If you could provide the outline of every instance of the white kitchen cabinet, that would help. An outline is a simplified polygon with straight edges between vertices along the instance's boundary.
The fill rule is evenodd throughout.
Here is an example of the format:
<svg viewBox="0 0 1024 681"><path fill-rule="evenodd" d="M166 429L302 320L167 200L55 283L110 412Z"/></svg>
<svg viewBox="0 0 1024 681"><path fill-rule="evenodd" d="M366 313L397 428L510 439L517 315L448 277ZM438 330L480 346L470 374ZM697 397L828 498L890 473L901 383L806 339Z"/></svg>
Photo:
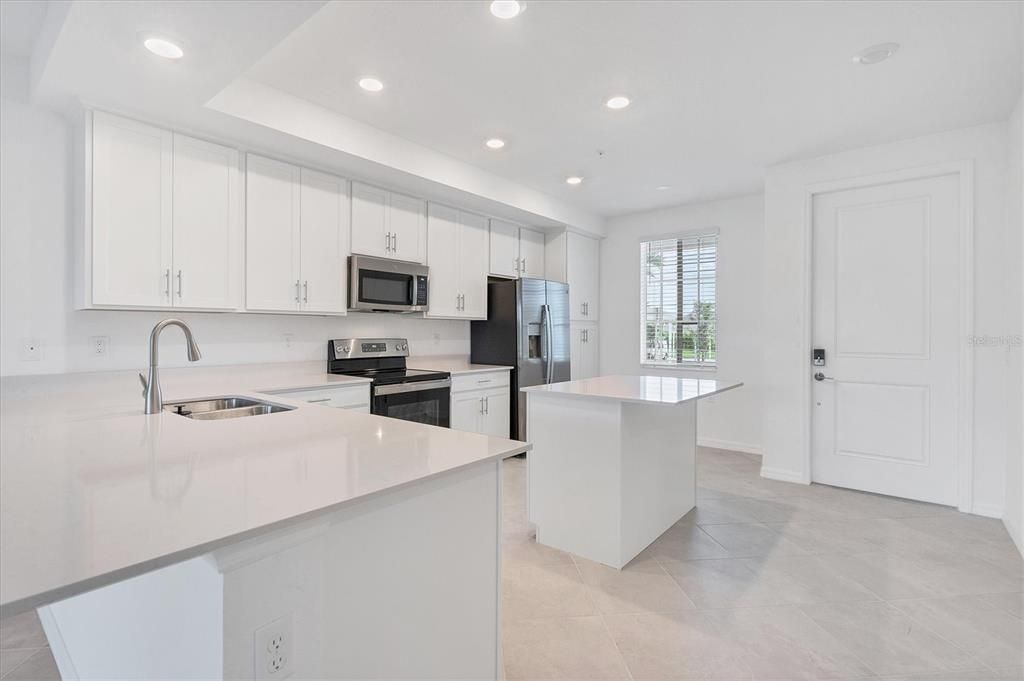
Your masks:
<svg viewBox="0 0 1024 681"><path fill-rule="evenodd" d="M351 234L351 251L358 254L423 263L426 258L426 201L360 183L352 182Z"/></svg>
<svg viewBox="0 0 1024 681"><path fill-rule="evenodd" d="M600 375L599 358L598 325L592 322L570 322L571 345L570 349L571 379L576 380L594 377Z"/></svg>
<svg viewBox="0 0 1024 681"><path fill-rule="evenodd" d="M370 387L368 383L351 386L334 386L326 388L310 388L290 390L274 391L270 394L285 396L312 404L317 404L330 407L347 409L366 413L370 412Z"/></svg>
<svg viewBox="0 0 1024 681"><path fill-rule="evenodd" d="M347 259L349 252L349 227L350 211L347 181L335 176L303 168L300 173L300 273L302 282L302 299L300 307L302 311L314 313L345 314L347 310Z"/></svg>
<svg viewBox="0 0 1024 681"><path fill-rule="evenodd" d="M511 400L508 371L466 374L453 376L451 399L451 425L453 429L474 432L499 437L509 437Z"/></svg>
<svg viewBox="0 0 1024 681"><path fill-rule="evenodd" d="M297 166L249 154L247 158L246 186L246 306L249 310L290 312L299 310L301 281L299 274L300 252L300 170Z"/></svg>
<svg viewBox="0 0 1024 681"><path fill-rule="evenodd" d="M544 278L545 256L545 236L543 232L523 227L498 219L491 219L489 229L490 233L489 254L489 271L491 275L512 278L526 277L537 278Z"/></svg>
<svg viewBox="0 0 1024 681"><path fill-rule="evenodd" d="M347 185L345 179L250 154L247 158L246 221L246 308L254 311L303 312L323 314L345 314L347 309L345 272L348 252L348 217L350 212Z"/></svg>
<svg viewBox="0 0 1024 681"><path fill-rule="evenodd" d="M242 243L239 159L237 150L174 133L173 144L173 248L174 292L172 297L174 306L210 309L237 309L241 302Z"/></svg>
<svg viewBox="0 0 1024 681"><path fill-rule="evenodd" d="M566 271L570 302L570 319L584 321L597 321L599 309L599 252L600 242L596 239L571 232L566 233Z"/></svg>
<svg viewBox="0 0 1024 681"><path fill-rule="evenodd" d="M238 154L236 150L101 112L91 112L91 144L87 141L86 158L91 158L83 207L86 223L81 259L84 281L77 302L79 307L189 308L223 310L240 307L241 243Z"/></svg>
<svg viewBox="0 0 1024 681"><path fill-rule="evenodd" d="M428 208L428 236L427 261L431 272L427 317L485 319L487 314L487 277L488 273L486 256L488 245L487 220L483 217L438 204L431 203Z"/></svg>

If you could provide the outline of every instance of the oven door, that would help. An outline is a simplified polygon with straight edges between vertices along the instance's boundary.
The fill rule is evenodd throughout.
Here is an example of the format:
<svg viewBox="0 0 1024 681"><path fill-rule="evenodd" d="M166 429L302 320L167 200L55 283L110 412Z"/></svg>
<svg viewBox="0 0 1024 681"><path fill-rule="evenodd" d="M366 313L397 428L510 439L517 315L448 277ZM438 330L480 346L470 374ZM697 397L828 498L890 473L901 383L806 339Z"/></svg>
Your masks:
<svg viewBox="0 0 1024 681"><path fill-rule="evenodd" d="M373 387L373 398L371 408L373 414L444 427L450 427L450 378L437 380L383 385Z"/></svg>

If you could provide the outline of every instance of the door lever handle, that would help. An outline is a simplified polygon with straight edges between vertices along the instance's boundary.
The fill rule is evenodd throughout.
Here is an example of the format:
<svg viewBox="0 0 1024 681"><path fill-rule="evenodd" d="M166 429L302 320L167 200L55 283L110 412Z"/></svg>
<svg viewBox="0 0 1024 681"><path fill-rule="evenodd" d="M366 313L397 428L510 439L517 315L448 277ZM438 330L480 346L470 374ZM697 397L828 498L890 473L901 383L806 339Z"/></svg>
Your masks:
<svg viewBox="0 0 1024 681"><path fill-rule="evenodd" d="M818 371L813 376L814 380L819 381L833 381L834 379L833 377L827 376L822 372Z"/></svg>

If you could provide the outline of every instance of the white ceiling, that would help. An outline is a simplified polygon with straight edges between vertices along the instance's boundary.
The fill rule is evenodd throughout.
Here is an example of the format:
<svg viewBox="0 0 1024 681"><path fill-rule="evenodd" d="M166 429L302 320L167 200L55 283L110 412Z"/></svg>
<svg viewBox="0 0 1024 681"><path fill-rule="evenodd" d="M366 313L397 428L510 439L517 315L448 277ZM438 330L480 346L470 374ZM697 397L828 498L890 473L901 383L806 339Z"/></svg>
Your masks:
<svg viewBox="0 0 1024 681"><path fill-rule="evenodd" d="M563 2L531 0L521 17L504 22L489 15L487 2L417 1L329 3L257 62L245 76L601 215L615 215L686 201L760 190L766 165L1006 118L1021 88L1021 4L1017 2ZM895 58L873 67L852 65L850 55L869 45L890 40L903 45ZM387 87L373 96L355 86L363 75L376 75ZM618 113L602 107L606 97L627 94L634 104ZM501 152L487 151L482 142L495 135L509 142ZM563 183L568 174L582 174L587 180L575 189Z"/></svg>
<svg viewBox="0 0 1024 681"><path fill-rule="evenodd" d="M0 49L5 54L22 57L26 57L30 54L34 40L39 31L46 13L47 4L38 0L0 0Z"/></svg>

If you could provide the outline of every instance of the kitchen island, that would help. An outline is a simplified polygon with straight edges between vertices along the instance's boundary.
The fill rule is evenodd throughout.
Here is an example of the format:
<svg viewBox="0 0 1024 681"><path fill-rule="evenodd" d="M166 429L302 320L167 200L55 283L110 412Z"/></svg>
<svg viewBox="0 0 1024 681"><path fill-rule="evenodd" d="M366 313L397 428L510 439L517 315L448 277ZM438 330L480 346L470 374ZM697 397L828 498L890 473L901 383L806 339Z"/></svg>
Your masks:
<svg viewBox="0 0 1024 681"><path fill-rule="evenodd" d="M308 364L165 370L162 384L167 401L221 395L247 396L291 408L284 412L205 422L168 412L144 416L136 372L4 378L0 398L0 617L37 607L64 678L416 678L495 678L499 675L500 523L500 460L530 448L528 444L303 402L270 391L368 385L368 380L327 375L322 361Z"/></svg>
<svg viewBox="0 0 1024 681"><path fill-rule="evenodd" d="M594 378L522 388L527 397L527 438L534 447L528 458L528 514L537 531L538 542L620 569L694 507L696 500L696 401L738 387L743 383L716 380L649 376L603 376Z"/></svg>

